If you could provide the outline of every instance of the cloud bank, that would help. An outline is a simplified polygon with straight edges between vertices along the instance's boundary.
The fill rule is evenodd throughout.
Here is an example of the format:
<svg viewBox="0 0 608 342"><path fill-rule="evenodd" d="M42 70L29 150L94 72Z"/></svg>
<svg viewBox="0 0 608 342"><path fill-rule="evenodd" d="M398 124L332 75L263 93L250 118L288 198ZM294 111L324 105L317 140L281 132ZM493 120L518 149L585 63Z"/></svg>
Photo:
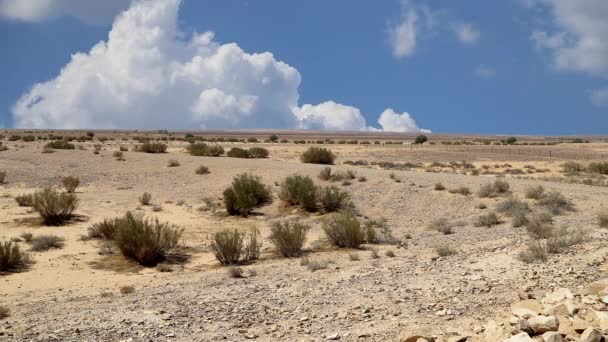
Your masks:
<svg viewBox="0 0 608 342"><path fill-rule="evenodd" d="M0 16L6 18L20 21L31 22L39 22L63 16L71 16L88 23L99 24L111 21L114 16L121 11L129 7L131 0L97 0L93 1L79 0L0 0Z"/></svg>
<svg viewBox="0 0 608 342"><path fill-rule="evenodd" d="M301 75L295 68L274 58L273 53L246 53L236 43L222 44L215 41L213 32L197 33L185 41L176 24L181 0L139 0L115 19L107 41L101 41L87 53L76 53L55 79L35 85L17 101L13 108L15 126L33 128L179 128L183 129L294 128L361 131L371 129L359 109L330 101L315 105L298 103ZM403 113L408 120L379 121L381 129L403 132L421 131L409 114Z"/></svg>

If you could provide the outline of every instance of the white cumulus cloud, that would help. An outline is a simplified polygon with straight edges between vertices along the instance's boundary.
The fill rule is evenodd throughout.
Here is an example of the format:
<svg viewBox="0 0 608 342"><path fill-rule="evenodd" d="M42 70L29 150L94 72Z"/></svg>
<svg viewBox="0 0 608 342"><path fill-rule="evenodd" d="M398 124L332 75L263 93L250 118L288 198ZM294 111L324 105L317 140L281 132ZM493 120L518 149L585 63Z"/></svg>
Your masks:
<svg viewBox="0 0 608 342"><path fill-rule="evenodd" d="M400 58L409 56L413 54L416 48L416 43L419 27L419 16L417 12L414 8L405 9L405 12L401 21L397 23L390 25L388 29L389 41L392 48L392 52L394 57Z"/></svg>
<svg viewBox="0 0 608 342"><path fill-rule="evenodd" d="M453 29L459 41L466 44L473 44L478 41L480 37L480 33L478 29L469 23L461 23L463 22L453 25Z"/></svg>
<svg viewBox="0 0 608 342"><path fill-rule="evenodd" d="M119 12L129 7L131 0L95 0L91 1L83 0L0 0L0 16L15 20L30 22L38 22L62 16L70 16L75 17L87 23L100 23L109 21Z"/></svg>
<svg viewBox="0 0 608 342"><path fill-rule="evenodd" d="M430 133L430 130L424 129L420 129L417 125L414 119L406 112L402 113L398 113L393 110L389 108L384 111L379 117L378 122L382 128L383 131L394 132L423 132Z"/></svg>
<svg viewBox="0 0 608 342"><path fill-rule="evenodd" d="M183 129L300 128L330 130L371 130L364 116L358 108L329 101L316 105L309 104L299 105L300 73L293 67L275 58L271 52L249 53L244 51L235 43L222 44L216 41L212 32L199 33L185 39L177 24L181 0L137 0L115 19L107 41L98 42L88 53L75 53L56 78L35 85L17 101L13 108L14 126L28 128L130 128ZM382 128L399 131L419 131L414 121L402 120L386 126L380 122Z"/></svg>

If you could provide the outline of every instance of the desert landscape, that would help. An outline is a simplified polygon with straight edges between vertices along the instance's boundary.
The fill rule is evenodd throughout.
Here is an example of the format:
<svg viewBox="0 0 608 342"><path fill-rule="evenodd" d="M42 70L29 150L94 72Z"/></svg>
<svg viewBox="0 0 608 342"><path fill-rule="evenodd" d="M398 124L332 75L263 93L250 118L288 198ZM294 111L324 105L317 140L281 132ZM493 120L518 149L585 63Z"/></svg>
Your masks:
<svg viewBox="0 0 608 342"><path fill-rule="evenodd" d="M606 262L608 230L608 140L601 137L514 137L294 131L217 131L209 132L6 130L2 134L0 158L0 340L63 341L245 341L505 341L563 341L601 341L608 333Z"/></svg>

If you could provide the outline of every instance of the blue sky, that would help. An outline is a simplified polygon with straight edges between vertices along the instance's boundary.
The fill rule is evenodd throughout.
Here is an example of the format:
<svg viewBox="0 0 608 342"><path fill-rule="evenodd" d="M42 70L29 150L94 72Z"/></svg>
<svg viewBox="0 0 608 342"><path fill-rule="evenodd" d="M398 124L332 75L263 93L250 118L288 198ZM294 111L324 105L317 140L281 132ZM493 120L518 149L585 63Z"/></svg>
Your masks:
<svg viewBox="0 0 608 342"><path fill-rule="evenodd" d="M260 127L364 130L369 128L400 131L427 129L437 132L496 134L605 134L608 126L608 29L596 23L608 9L603 0L581 0L585 7L570 6L562 0L446 1L361 1L343 0L279 1L206 1L184 0L178 6L178 38L172 38L186 46L193 34L214 31L213 41L219 45L235 42L245 55L236 54L248 64L247 54L271 52L274 58L263 72L249 64L228 70L213 70L213 76L222 78L221 83L211 82L204 70L188 77L196 79L197 89L181 84L175 89L166 89L173 59L185 64L197 55L159 41L155 49L173 49L169 56L150 64L150 75L159 70L159 80L141 81L152 89L142 90L132 83L148 76L146 69L127 72L132 78L127 85L115 68L104 72L109 60L116 66L130 58L117 52L103 61L96 59L70 67L74 71L62 80L57 77L76 52L87 53L98 41L107 41L114 14L129 7L128 1L113 0L115 6L97 17L85 8L71 9L69 0L55 0L62 4L52 13L29 7L11 11L11 0L0 0L0 39L4 46L0 59L0 121L5 127L132 128L221 128ZM56 88L60 83L64 92L48 89L30 93L30 101L15 111L14 106L36 83L51 81L46 88ZM90 83L101 77L107 83L118 84L119 93L115 99ZM299 77L285 74L278 61L288 64ZM377 117L387 109L394 109L381 125ZM155 108L160 108L174 120L156 117ZM271 79L272 86L259 91L263 78ZM583 28L574 21L582 15L589 15ZM287 118L284 113L294 106L298 108ZM163 2L176 0L145 0L140 2ZM585 47L584 41L597 42L591 47ZM148 66L136 56L141 69ZM138 11L154 10L153 6L142 7ZM202 94L209 87L220 91ZM137 42L127 46L139 50ZM467 32L457 32L464 27L470 28Z"/></svg>

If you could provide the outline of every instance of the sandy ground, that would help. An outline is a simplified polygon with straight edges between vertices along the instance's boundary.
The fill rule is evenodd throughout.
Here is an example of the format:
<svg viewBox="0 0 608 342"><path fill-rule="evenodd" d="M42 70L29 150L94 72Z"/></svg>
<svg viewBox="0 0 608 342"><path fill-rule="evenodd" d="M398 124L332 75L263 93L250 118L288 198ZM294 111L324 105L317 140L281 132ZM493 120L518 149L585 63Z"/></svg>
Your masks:
<svg viewBox="0 0 608 342"><path fill-rule="evenodd" d="M476 166L509 163L513 169L530 165L546 170L541 176L558 175L562 161L554 158L514 156L451 151L415 151L407 145L393 146L328 145L339 157L335 170L354 170L368 180L344 186L363 218L386 218L396 236L405 245L379 245L380 259L372 259L369 250L336 250L324 244L320 214L308 214L283 206L276 196L278 185L286 176L296 173L312 176L319 185L328 185L316 177L323 166L299 163L298 156L308 145L262 144L271 151L269 159L242 159L188 156L184 142L171 142L168 154L124 153L126 161L117 161L111 154L121 146L134 147L134 141L109 141L96 156L91 143L82 143L85 150L59 150L54 153L41 153L43 142L6 143L10 149L0 153L0 170L7 170L7 183L0 186L0 241L25 233L58 235L66 239L64 248L31 253L35 262L27 272L0 275L0 305L11 307L11 316L0 323L0 340L213 340L273 340L318 341L337 334L341 340L397 341L414 329L430 328L439 339L472 330L525 292L546 292L558 287L574 288L606 276L607 231L598 227L597 214L607 208L608 188L507 177L514 195L522 199L526 186L541 184L547 189L557 189L573 202L577 211L555 217L556 224L588 232L590 240L541 264L525 264L516 257L528 240L524 228L513 228L505 216L502 224L490 228L473 226L477 216L491 209L477 209L481 202L491 208L504 198L480 199L474 193L480 186L495 179L495 175L463 175L463 169L425 172L429 162L470 161ZM183 242L188 261L168 263L173 272L141 267L117 254L101 256L99 240L81 241L91 223L124 214L128 209L184 227ZM243 267L248 278L234 280L214 259L208 248L208 235L222 228L259 229L263 238L268 236L270 222L283 217L300 219L312 225L306 246L324 246L307 254L309 260L329 260L329 269L310 272L296 259L281 259L274 254L270 241L264 240L262 259ZM78 219L61 227L42 226L37 214L16 204L13 197L48 186L59 186L61 177L71 175L80 177ZM223 216L221 194L235 175L245 172L256 174L273 189L275 200L248 218ZM426 163L424 167L405 171L342 165L345 160L358 160ZM464 222L451 236L426 229L430 222L441 217ZM438 181L450 189L466 185L474 194L467 196L432 190ZM435 246L446 243L460 250L457 255L437 259ZM144 192L151 192L153 204L163 207L161 211L153 211L153 206L141 206L137 198ZM601 154L607 149L605 143L583 146ZM212 173L198 176L193 171L200 165L207 165ZM134 286L135 293L121 295L120 286ZM180 167L167 167L170 159L179 159ZM349 253L358 253L361 260L350 260ZM395 252L395 258L384 256L387 249ZM580 147L564 146L564 152ZM394 172L400 183L388 177Z"/></svg>

